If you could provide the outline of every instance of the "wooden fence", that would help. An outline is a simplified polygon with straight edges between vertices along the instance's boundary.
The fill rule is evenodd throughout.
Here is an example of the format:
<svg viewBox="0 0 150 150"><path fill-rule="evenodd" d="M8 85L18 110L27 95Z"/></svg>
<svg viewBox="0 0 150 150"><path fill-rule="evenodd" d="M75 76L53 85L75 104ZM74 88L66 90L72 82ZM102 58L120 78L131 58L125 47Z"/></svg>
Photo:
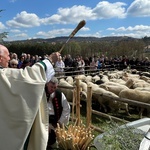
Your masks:
<svg viewBox="0 0 150 150"><path fill-rule="evenodd" d="M105 65L107 66L100 68L102 69L92 69L92 67L86 66L84 68L84 72L80 70L80 67L77 68L73 67L68 67L64 68L64 71L62 72L57 71L57 68L55 68L56 74L57 77L61 77L71 75L71 76L75 76L81 74L89 75L94 73L98 73L100 71L110 71L114 70L118 69L116 70L122 70L127 68L123 68L119 65L112 65L114 66L110 65ZM136 69L138 71L149 72L150 70L150 66L137 66L133 65L132 67L130 64L130 68L132 69Z"/></svg>
<svg viewBox="0 0 150 150"><path fill-rule="evenodd" d="M101 129L96 127L92 125L92 120L91 122L92 118L91 115L92 113L98 115L102 117L111 119L117 121L121 121L125 123L128 123L129 121L118 118L104 113L97 111L93 110L92 107L92 87L88 87L87 92L88 90L87 95L88 95L87 98L87 114L86 125L95 128L95 130L102 132L102 130ZM128 99L116 97L115 98L111 96L103 94L99 94L99 96L101 96L105 98L105 97L108 98L108 97L112 99L111 100L122 102L128 103L128 104L141 107L143 108L147 108L147 110L150 110L150 104L141 102Z"/></svg>
<svg viewBox="0 0 150 150"><path fill-rule="evenodd" d="M93 125L92 124L92 113L97 115L111 120L120 121L126 123L130 122L126 120L125 120L109 115L105 113L100 112L92 109L92 87L87 87L87 91L86 110L87 115L86 118L86 125L87 127L91 127L100 132L101 134L103 131L103 130ZM72 107L72 121L73 121L75 117L78 121L78 126L81 122L80 115L80 107L81 109L80 100L80 89L79 80L80 79L76 78L76 85L72 88L73 90L73 102L71 103ZM129 103L127 104L138 106L144 108L148 108L146 109L150 110L150 104L141 102L128 99L114 97L103 94L99 94L99 96L107 97L111 98L111 100L122 102ZM76 107L76 116L73 114L75 114L74 111L75 111L74 107ZM67 87L60 87L63 88L69 88Z"/></svg>

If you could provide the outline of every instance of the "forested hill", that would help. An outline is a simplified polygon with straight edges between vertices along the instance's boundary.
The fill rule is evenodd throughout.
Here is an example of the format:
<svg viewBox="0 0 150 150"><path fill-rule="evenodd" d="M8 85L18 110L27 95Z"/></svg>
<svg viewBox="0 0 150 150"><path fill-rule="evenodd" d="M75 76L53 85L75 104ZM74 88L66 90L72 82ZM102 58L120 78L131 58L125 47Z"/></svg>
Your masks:
<svg viewBox="0 0 150 150"><path fill-rule="evenodd" d="M140 39L136 38L133 38L125 36L121 36L115 37L117 36L107 37L98 38L96 37L80 37L74 36L66 45L62 53L62 55L68 54L68 53L74 56L79 54L84 56L86 53L86 56L90 56L94 54L94 55L107 53L107 56L117 56L126 55L131 56L135 55L139 57L147 56L148 58L150 55L149 51L150 41L150 37L145 37ZM41 56L45 54L49 54L62 48L63 44L66 42L69 37L65 36L67 37L60 37L45 39L35 39L6 42L2 43L5 44L10 51L16 53L21 56L22 52L24 53L28 53L32 55L36 55L37 54Z"/></svg>
<svg viewBox="0 0 150 150"><path fill-rule="evenodd" d="M115 36L111 36L113 37L104 37L100 38L96 37L74 37L69 41L78 41L76 42L80 41L81 43L81 41L86 42L92 42L107 41L123 41L138 40L135 38L124 36L117 36L119 37ZM17 41L13 41L10 43L17 42L66 42L69 37L55 37L57 38L42 39L40 38L36 39L24 40Z"/></svg>

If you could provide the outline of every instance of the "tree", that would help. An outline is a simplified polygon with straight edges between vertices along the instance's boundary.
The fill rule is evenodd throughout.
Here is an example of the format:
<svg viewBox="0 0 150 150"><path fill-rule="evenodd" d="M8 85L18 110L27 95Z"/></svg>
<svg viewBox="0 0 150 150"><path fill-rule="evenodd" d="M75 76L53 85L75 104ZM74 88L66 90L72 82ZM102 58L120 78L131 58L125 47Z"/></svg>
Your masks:
<svg viewBox="0 0 150 150"><path fill-rule="evenodd" d="M3 38L7 38L8 32L2 32L4 33L0 33L0 43L4 42L3 41ZM0 10L0 12L4 11L5 10Z"/></svg>

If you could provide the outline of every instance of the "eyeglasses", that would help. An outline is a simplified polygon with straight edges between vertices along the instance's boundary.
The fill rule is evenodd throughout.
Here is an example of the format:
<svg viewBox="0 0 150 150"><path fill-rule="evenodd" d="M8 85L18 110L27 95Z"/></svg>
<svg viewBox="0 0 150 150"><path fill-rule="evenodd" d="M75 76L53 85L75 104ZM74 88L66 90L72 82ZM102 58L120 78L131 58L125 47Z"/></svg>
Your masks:
<svg viewBox="0 0 150 150"><path fill-rule="evenodd" d="M13 66L17 66L17 64L10 64Z"/></svg>

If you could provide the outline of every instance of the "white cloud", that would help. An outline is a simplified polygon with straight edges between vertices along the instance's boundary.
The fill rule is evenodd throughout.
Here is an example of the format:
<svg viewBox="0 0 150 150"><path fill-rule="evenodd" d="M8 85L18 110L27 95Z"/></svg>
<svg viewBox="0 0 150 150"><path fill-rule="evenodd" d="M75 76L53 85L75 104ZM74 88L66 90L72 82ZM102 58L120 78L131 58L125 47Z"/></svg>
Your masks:
<svg viewBox="0 0 150 150"><path fill-rule="evenodd" d="M131 26L126 29L126 31L147 31L145 32L150 31L150 26L138 25L134 26L136 27L131 27Z"/></svg>
<svg viewBox="0 0 150 150"><path fill-rule="evenodd" d="M85 17L88 21L88 19L93 19L94 15L92 12L92 9L89 7L78 5L80 6L74 5L73 7L69 8L59 8L58 10L58 14L62 15L61 16L61 21L65 20L65 23L69 22L70 23L74 23L79 22L79 21L84 19Z"/></svg>
<svg viewBox="0 0 150 150"><path fill-rule="evenodd" d="M20 33L21 31L17 29L13 29L11 30L10 31L10 32L15 33Z"/></svg>
<svg viewBox="0 0 150 150"><path fill-rule="evenodd" d="M50 38L60 36L68 35L69 36L73 30L74 29L68 29L65 28L61 29L57 29L46 32L42 31L39 31L36 35L36 36L40 36L41 38L41 36L46 38ZM89 28L84 28L84 27L80 30L85 31L89 30Z"/></svg>
<svg viewBox="0 0 150 150"><path fill-rule="evenodd" d="M21 34L15 34L11 35L9 34L7 35L7 39L4 39L8 41L20 40L24 39L28 39L28 35L24 33L19 33Z"/></svg>
<svg viewBox="0 0 150 150"><path fill-rule="evenodd" d="M150 16L150 0L135 0L135 2L134 0L132 4L131 2L131 4L127 10L128 15L136 16L139 17L137 16L142 17L146 17Z"/></svg>
<svg viewBox="0 0 150 150"><path fill-rule="evenodd" d="M126 14L125 15L125 10L124 6L126 6L126 4L121 2L111 3L110 3L106 1L101 1L103 2L99 2L95 8L93 9L93 13L95 13L97 17L97 18L101 19L116 18L114 17L121 18L125 18Z"/></svg>
<svg viewBox="0 0 150 150"><path fill-rule="evenodd" d="M15 37L20 38L25 38L29 36L25 33L19 33L21 34L16 34Z"/></svg>
<svg viewBox="0 0 150 150"><path fill-rule="evenodd" d="M7 29L3 23L1 21L0 23L0 30L4 30Z"/></svg>
<svg viewBox="0 0 150 150"><path fill-rule="evenodd" d="M25 28L36 26L40 26L39 19L39 18L36 14L32 13L28 13L25 11L20 12L22 13L15 15L17 16L12 19L14 20L10 20L6 22L7 25L11 27L18 28L23 27L27 27Z"/></svg>
<svg viewBox="0 0 150 150"><path fill-rule="evenodd" d="M118 23L120 20L118 19L124 19L128 16L130 15L135 17L140 16L150 16L150 0L134 0L131 4L126 11L127 6L125 2L117 2L111 3L107 1L99 1L99 3L93 7L93 8L82 5L75 5L71 7L62 8L62 7L58 8L57 13L50 15L48 15L46 11L46 13L45 18L41 18L36 15L36 14L23 11L17 14L12 20L7 20L6 24L10 29L9 33L18 33L20 33L16 35L17 38L25 37L24 38L28 37L26 33L25 32L21 30L21 28L25 28L40 27L40 31L37 33L32 33L32 34L42 38L48 38L66 35L69 35L72 31L74 29L68 29L62 28L61 30L59 25L76 24L83 19L87 21L89 24L81 29L83 31L90 31L89 27L92 20L95 20L95 24L96 24L96 20L105 19L112 19L117 18ZM131 26L130 27L130 23L126 28L122 26L118 28L108 28L107 31L100 32L96 30L94 34L89 34L85 32L86 34L82 35L82 31L77 35L88 36L92 36L101 37L105 35L106 36L105 32L111 31L114 32L110 34L120 36L126 35L133 36L137 37L137 35L142 37L145 35L149 36L150 30L150 26L139 25ZM55 28L59 28L59 29L52 30L47 32L44 29L42 25L55 25ZM7 29L4 24L3 25L0 21L0 30L4 29L5 30ZM16 30L16 28L20 28L20 30ZM16 0L12 0L13 3ZM15 38L15 34L14 35Z"/></svg>
<svg viewBox="0 0 150 150"><path fill-rule="evenodd" d="M132 26L126 27L128 28L123 27L115 28L117 29L113 28L109 28L106 30L113 31L113 33L111 33L111 35L116 36L128 36L132 37L141 38L145 36L149 36L150 34L150 26L138 25L137 25L133 27Z"/></svg>
<svg viewBox="0 0 150 150"><path fill-rule="evenodd" d="M102 1L97 4L95 8L92 9L92 8L84 6L78 5L79 6L75 5L73 7L69 8L59 8L57 14L52 15L52 16L40 19L40 22L43 24L55 24L53 23L60 24L73 24L78 22L84 19L89 20L103 19L114 18L123 18L126 16L125 9L126 8L122 7L127 5L124 3L118 2L114 3L110 3L106 1Z"/></svg>
<svg viewBox="0 0 150 150"><path fill-rule="evenodd" d="M84 27L80 30L84 31L88 31L91 30L87 27Z"/></svg>
<svg viewBox="0 0 150 150"><path fill-rule="evenodd" d="M91 19L91 20L94 19L94 14L92 13L92 9L88 7L79 5L80 6L74 5L73 7L69 8L60 8L58 9L58 13L46 18L40 19L41 23L46 24L54 24L54 23L58 24L62 23L60 24L73 24L78 22L86 18L86 20Z"/></svg>
<svg viewBox="0 0 150 150"><path fill-rule="evenodd" d="M113 33L110 34L113 36L126 36L136 38L142 38L149 35L150 33L150 32L145 33L141 32L137 32L133 33L135 32L125 33L117 33L117 34L113 32ZM109 34L109 36L110 36L110 35Z"/></svg>
<svg viewBox="0 0 150 150"><path fill-rule="evenodd" d="M150 26L138 25L137 25L133 27L132 26L126 27L128 28L123 27L115 28L117 29L113 28L109 28L106 30L112 30L117 32L120 31L118 32L132 31L143 31L150 32Z"/></svg>
<svg viewBox="0 0 150 150"><path fill-rule="evenodd" d="M57 30L52 30L47 32L41 31L36 34L36 36L43 36L48 38L49 36L49 38L52 37L50 38L62 35L68 34L73 30L69 29L55 29Z"/></svg>
<svg viewBox="0 0 150 150"><path fill-rule="evenodd" d="M114 3L110 3L106 1L102 1L97 4L95 8L92 9L92 8L84 6L79 5L75 5L70 8L58 8L58 10L57 14L53 14L52 16L43 18L39 18L37 15L33 13L29 13L25 11L23 11L17 14L12 20L8 20L6 23L9 27L20 28L27 28L32 27L39 26L43 24L45 25L54 24L74 24L84 19L88 20L105 19L118 17L116 18L124 18L125 16L125 9L123 6L127 5L124 3L118 2Z"/></svg>

